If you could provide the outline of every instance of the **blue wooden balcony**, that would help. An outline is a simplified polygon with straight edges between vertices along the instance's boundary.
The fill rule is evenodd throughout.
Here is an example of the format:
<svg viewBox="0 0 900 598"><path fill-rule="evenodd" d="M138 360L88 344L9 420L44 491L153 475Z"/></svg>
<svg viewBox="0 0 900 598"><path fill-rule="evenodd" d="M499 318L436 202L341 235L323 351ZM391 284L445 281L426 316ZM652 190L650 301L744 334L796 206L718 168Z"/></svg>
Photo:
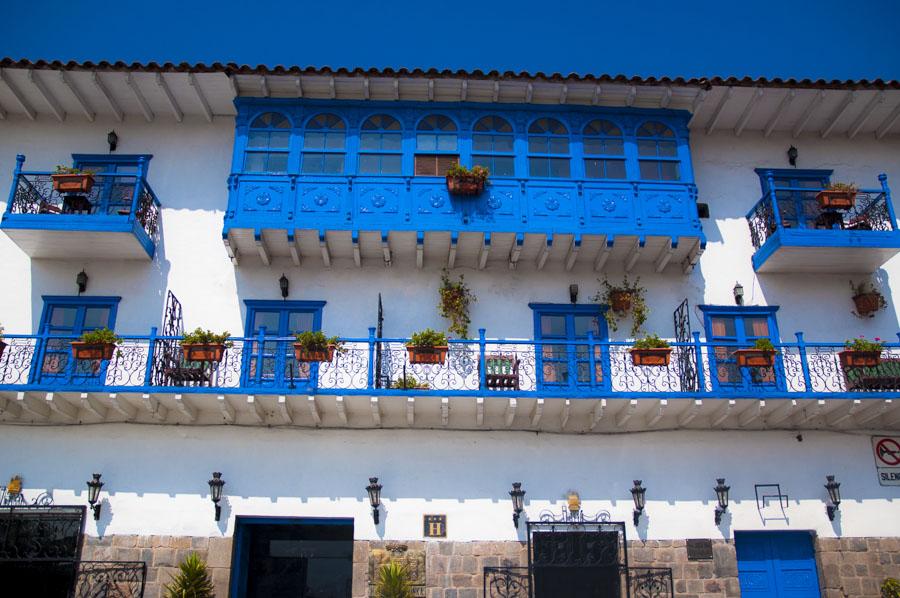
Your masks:
<svg viewBox="0 0 900 598"><path fill-rule="evenodd" d="M747 215L753 245L756 251L752 259L756 272L863 273L872 273L900 251L900 237L886 175L878 175L878 187L860 189L856 196L855 205L849 209L823 209L815 197L823 189L821 185L803 186L777 185L773 176L761 172L767 191Z"/></svg>
<svg viewBox="0 0 900 598"><path fill-rule="evenodd" d="M18 155L7 207L0 223L0 229L30 257L74 260L95 259L152 260L155 253L159 222L160 202L145 179L142 160L135 172L93 172L94 183L89 191L61 192L54 189L50 171L23 171L25 156Z"/></svg>

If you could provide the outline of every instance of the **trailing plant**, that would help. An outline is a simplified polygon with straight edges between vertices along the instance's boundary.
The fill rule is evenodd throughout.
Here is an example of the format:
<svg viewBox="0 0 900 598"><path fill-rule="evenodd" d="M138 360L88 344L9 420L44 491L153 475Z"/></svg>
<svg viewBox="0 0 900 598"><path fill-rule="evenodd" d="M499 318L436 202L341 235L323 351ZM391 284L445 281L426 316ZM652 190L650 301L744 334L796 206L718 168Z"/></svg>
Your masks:
<svg viewBox="0 0 900 598"><path fill-rule="evenodd" d="M884 580L880 589L882 598L900 598L900 580L889 577Z"/></svg>
<svg viewBox="0 0 900 598"><path fill-rule="evenodd" d="M427 382L421 382L411 375L407 375L392 381L389 388L396 389L429 389L430 387Z"/></svg>
<svg viewBox="0 0 900 598"><path fill-rule="evenodd" d="M850 193L854 194L858 192L858 187L855 183L851 183L833 182L826 188L830 191L842 192L846 193Z"/></svg>
<svg viewBox="0 0 900 598"><path fill-rule="evenodd" d="M445 334L434 330L430 328L426 328L425 330L418 332L412 334L410 341L406 343L408 347L425 348L429 348L439 346L446 346L448 342Z"/></svg>
<svg viewBox="0 0 900 598"><path fill-rule="evenodd" d="M223 345L229 348L233 347L233 342L228 340L231 334L227 331L220 334L214 333L209 330L204 330L199 327L192 332L185 333L183 336L182 344L217 345Z"/></svg>
<svg viewBox="0 0 900 598"><path fill-rule="evenodd" d="M82 334L79 340L84 343L92 345L109 344L119 344L123 340L111 330L107 328L99 328L94 330L89 331Z"/></svg>
<svg viewBox="0 0 900 598"><path fill-rule="evenodd" d="M205 562L201 559L196 552L190 552L179 565L179 570L177 574L171 576L171 582L165 585L165 598L214 598L214 586Z"/></svg>
<svg viewBox="0 0 900 598"><path fill-rule="evenodd" d="M442 270L441 284L439 291L440 300L439 307L441 316L450 320L449 331L458 337L463 339L468 338L468 327L470 323L469 308L477 299L465 283L463 274L458 281L452 281L447 270Z"/></svg>
<svg viewBox="0 0 900 598"><path fill-rule="evenodd" d="M618 323L630 310L632 319L631 336L637 336L646 321L649 314L649 309L646 304L645 299L646 290L640 285L640 277L636 278L633 283L629 281L627 274L620 285L611 285L606 277L602 282L603 288L593 298L593 300L611 307L603 314L611 331L618 331ZM630 307L622 312L612 308L611 296L618 293L622 293L630 296Z"/></svg>
<svg viewBox="0 0 900 598"><path fill-rule="evenodd" d="M72 175L89 174L82 170L82 169L64 166L65 165L57 165L55 169L55 174L62 175Z"/></svg>
<svg viewBox="0 0 900 598"><path fill-rule="evenodd" d="M334 346L336 351L343 353L345 349L342 342L339 341L337 336L328 337L321 331L307 331L296 334L296 343L301 345L302 349L308 351L326 351L329 345Z"/></svg>
<svg viewBox="0 0 900 598"><path fill-rule="evenodd" d="M375 596L378 598L413 598L412 587L409 572L405 566L398 562L394 561L381 566L375 586Z"/></svg>
<svg viewBox="0 0 900 598"><path fill-rule="evenodd" d="M662 339L656 334L647 334L645 337L635 340L633 346L636 349L652 349L669 348L670 344L666 340Z"/></svg>
<svg viewBox="0 0 900 598"><path fill-rule="evenodd" d="M863 352L881 352L883 348L884 344L880 338L876 337L871 341L862 336L852 339L845 340L845 348L849 350Z"/></svg>
<svg viewBox="0 0 900 598"><path fill-rule="evenodd" d="M852 281L850 281L850 287L854 298L867 295L873 295L877 297L878 301L878 310L885 309L887 305L886 299L880 291L872 281L864 281L856 284Z"/></svg>
<svg viewBox="0 0 900 598"><path fill-rule="evenodd" d="M769 338L758 338L754 343L753 348L757 350L764 351L776 351L775 346Z"/></svg>
<svg viewBox="0 0 900 598"><path fill-rule="evenodd" d="M470 169L458 164L452 164L446 172L446 176L457 177L470 177L486 181L489 175L489 170L482 166L477 165Z"/></svg>

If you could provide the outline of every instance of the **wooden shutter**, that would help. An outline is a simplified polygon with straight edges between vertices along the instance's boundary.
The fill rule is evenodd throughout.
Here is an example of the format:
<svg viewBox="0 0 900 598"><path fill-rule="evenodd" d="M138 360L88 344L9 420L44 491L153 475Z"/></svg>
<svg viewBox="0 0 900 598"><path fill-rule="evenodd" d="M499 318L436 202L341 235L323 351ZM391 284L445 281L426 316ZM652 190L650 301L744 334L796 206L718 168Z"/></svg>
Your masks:
<svg viewBox="0 0 900 598"><path fill-rule="evenodd" d="M453 165L458 164L459 160L458 155L439 154L415 154L415 176L445 176L447 170Z"/></svg>

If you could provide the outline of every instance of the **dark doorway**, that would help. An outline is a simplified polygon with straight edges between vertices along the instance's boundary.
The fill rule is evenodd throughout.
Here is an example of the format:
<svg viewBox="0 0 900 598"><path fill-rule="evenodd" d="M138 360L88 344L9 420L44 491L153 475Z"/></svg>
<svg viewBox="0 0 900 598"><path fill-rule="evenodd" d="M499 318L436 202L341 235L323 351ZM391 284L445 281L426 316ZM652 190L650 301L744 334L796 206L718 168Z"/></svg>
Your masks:
<svg viewBox="0 0 900 598"><path fill-rule="evenodd" d="M537 531L532 534L534 598L555 598L563 596L570 598L618 598L621 594L621 569L619 565L619 552L620 540L619 533L614 531Z"/></svg>
<svg viewBox="0 0 900 598"><path fill-rule="evenodd" d="M236 539L233 569L235 573L232 585L232 596L240 598L350 598L352 582L353 522L349 519L238 518L236 525Z"/></svg>

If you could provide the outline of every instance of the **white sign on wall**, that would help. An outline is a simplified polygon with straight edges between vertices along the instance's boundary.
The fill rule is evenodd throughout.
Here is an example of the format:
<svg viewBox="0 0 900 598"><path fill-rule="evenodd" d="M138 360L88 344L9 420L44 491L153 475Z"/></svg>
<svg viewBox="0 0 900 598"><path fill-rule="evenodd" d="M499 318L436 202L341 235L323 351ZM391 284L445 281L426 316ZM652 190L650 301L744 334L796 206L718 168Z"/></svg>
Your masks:
<svg viewBox="0 0 900 598"><path fill-rule="evenodd" d="M900 486L900 437L895 437L873 436L872 441L875 461L879 482L883 486Z"/></svg>

